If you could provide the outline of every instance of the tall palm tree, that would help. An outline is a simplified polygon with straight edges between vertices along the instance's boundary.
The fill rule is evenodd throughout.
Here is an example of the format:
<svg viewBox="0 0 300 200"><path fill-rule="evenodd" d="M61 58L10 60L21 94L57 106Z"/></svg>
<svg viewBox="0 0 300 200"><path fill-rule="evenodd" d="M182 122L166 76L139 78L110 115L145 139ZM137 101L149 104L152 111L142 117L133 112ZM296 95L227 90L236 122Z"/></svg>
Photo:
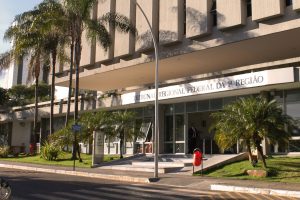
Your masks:
<svg viewBox="0 0 300 200"><path fill-rule="evenodd" d="M82 36L84 29L87 32L86 37L92 41L97 41L105 50L110 46L111 42L109 34L105 26L106 23L109 23L115 27L119 30L123 32L130 32L135 33L135 29L130 22L127 17L113 13L109 13L102 17L97 20L91 18L92 9L97 5L98 0L63 0L64 7L72 18L71 24L72 36L74 36L74 53L75 75L75 97L74 120L76 124L78 121L78 106L79 84L79 71L81 55L82 45ZM75 146L76 138L73 146L76 148ZM74 159L76 155L73 152ZM73 59L72 55L70 59Z"/></svg>
<svg viewBox="0 0 300 200"><path fill-rule="evenodd" d="M65 57L64 50L69 38L64 35L66 33L68 21L65 17L65 13L62 6L58 1L54 0L45 0L36 7L39 12L39 14L35 16L34 22L31 26L37 26L34 28L39 29L45 40L44 49L45 53L46 51L51 57L52 74L51 85L51 94L50 117L50 136L53 132L53 114L54 108L55 86L55 73L57 57L59 54L60 60L64 60Z"/></svg>
<svg viewBox="0 0 300 200"><path fill-rule="evenodd" d="M287 142L290 136L291 130L294 126L294 122L291 117L283 114L281 108L277 106L276 101L269 101L265 98L260 96L255 98L256 97L243 98L233 103L226 106L222 111L211 114L217 123L213 126L216 128L216 141L220 146L227 147L231 145L239 139L245 139L250 156L251 154L251 145L253 145L257 150L262 160L265 169L267 166L261 145L263 139L268 138L272 142L279 141L283 141Z"/></svg>
<svg viewBox="0 0 300 200"><path fill-rule="evenodd" d="M35 79L35 102L34 123L34 134L32 138L32 142L35 143L35 133L37 132L38 110L38 91L39 79L41 67L41 63L43 59L47 58L43 49L43 45L45 41L40 31L32 26L34 22L35 16L39 14L39 11L35 9L28 11L16 16L13 25L9 27L7 31L5 32L4 39L12 41L13 45L12 49L9 54L7 54L10 61L16 60L21 57L28 55L30 59L29 64L29 72Z"/></svg>

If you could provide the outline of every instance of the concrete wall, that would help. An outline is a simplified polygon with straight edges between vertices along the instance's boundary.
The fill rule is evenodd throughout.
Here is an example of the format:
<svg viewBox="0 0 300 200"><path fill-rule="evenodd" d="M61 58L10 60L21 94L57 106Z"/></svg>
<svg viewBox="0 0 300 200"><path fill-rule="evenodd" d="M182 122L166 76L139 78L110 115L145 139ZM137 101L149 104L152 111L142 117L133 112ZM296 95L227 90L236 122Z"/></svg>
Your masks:
<svg viewBox="0 0 300 200"><path fill-rule="evenodd" d="M186 37L189 38L205 35L211 33L212 25L212 17L210 13L210 10L212 6L212 0L186 0Z"/></svg>
<svg viewBox="0 0 300 200"><path fill-rule="evenodd" d="M25 149L27 153L29 149L30 140L31 128L31 122L27 121L21 121L23 122L18 121L14 121L13 123L12 130L12 136L11 145L14 146L21 146L25 145L26 148Z"/></svg>
<svg viewBox="0 0 300 200"><path fill-rule="evenodd" d="M98 62L105 61L113 58L114 48L114 30L112 26L110 25L106 25L106 29L107 29L111 37L112 44L110 48L107 49L107 52L97 41L96 44L95 57L95 61ZM96 14L97 18L99 18L109 12L115 12L116 4L116 0L101 0L103 1L98 1L98 5L96 10Z"/></svg>
<svg viewBox="0 0 300 200"><path fill-rule="evenodd" d="M162 44L167 44L175 42L181 41L183 37L183 20L184 22L183 15L184 17L183 8L183 1L181 0L162 0L161 2L160 0L159 17L159 43Z"/></svg>
<svg viewBox="0 0 300 200"><path fill-rule="evenodd" d="M81 58L80 65L83 66L91 64L92 56L92 43L89 39L88 40L86 36L87 32L85 31L83 31L82 36L82 45Z"/></svg>
<svg viewBox="0 0 300 200"><path fill-rule="evenodd" d="M252 20L256 21L260 21L262 20L271 18L279 16L284 14L285 2L284 0L252 0Z"/></svg>
<svg viewBox="0 0 300 200"><path fill-rule="evenodd" d="M135 47L136 51L143 51L153 47L153 43L150 31L150 29L144 16L141 11L137 6L136 8L136 27L138 32L138 36ZM152 30L156 38L158 39L158 14L157 16L158 11L159 1L157 0L147 0L149 1L141 0L137 0L137 3L141 6L147 17L152 28Z"/></svg>
<svg viewBox="0 0 300 200"><path fill-rule="evenodd" d="M133 53L134 53L135 43L135 39L132 33L122 33L116 30L115 33L115 41L114 56L117 57L127 56ZM116 13L121 14L129 18L131 22L134 26L135 22L136 10L135 1L136 0L119 0L117 1L116 2Z"/></svg>
<svg viewBox="0 0 300 200"><path fill-rule="evenodd" d="M300 10L300 0L293 0L293 9L296 10Z"/></svg>
<svg viewBox="0 0 300 200"><path fill-rule="evenodd" d="M222 29L234 27L241 25L245 25L246 23L246 1L244 0L221 0L217 1L216 0L217 6L217 25L219 29Z"/></svg>

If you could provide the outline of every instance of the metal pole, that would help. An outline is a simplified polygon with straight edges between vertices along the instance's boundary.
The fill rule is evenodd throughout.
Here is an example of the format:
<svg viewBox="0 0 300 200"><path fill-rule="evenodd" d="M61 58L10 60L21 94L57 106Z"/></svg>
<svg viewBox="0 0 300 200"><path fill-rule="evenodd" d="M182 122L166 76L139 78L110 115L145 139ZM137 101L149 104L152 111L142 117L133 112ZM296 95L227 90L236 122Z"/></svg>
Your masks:
<svg viewBox="0 0 300 200"><path fill-rule="evenodd" d="M146 20L149 27L152 38L154 44L155 54L155 126L154 143L155 150L154 155L155 153L154 162L154 178L158 178L158 158L159 132L159 125L158 102L158 47L157 42L155 37L150 23L145 13L137 1L136 4L139 9L142 13Z"/></svg>

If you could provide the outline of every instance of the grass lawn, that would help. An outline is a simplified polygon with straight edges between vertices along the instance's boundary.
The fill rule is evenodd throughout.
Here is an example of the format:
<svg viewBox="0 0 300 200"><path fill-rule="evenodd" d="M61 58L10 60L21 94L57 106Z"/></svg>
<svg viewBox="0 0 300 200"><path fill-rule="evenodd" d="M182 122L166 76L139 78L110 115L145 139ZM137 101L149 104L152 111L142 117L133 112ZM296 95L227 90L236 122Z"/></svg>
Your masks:
<svg viewBox="0 0 300 200"><path fill-rule="evenodd" d="M17 162L24 163L40 164L47 165L66 166L68 166L72 167L73 165L73 160L71 160L72 154L70 153L66 153L64 152L59 156L57 160L53 161L48 161L40 157L40 155L30 156L23 156L19 155L18 157L8 158L0 158L0 160L7 161ZM76 167L86 168L90 168L92 163L92 155L82 154L81 153L81 157L83 161L81 164L77 159L76 162ZM104 160L104 162L107 162L113 160L119 159L119 155L105 155Z"/></svg>
<svg viewBox="0 0 300 200"><path fill-rule="evenodd" d="M260 180L278 182L300 183L300 157L273 157L266 160L268 168L267 170L270 174L269 177L263 178L257 178L248 176L244 174L244 171L250 169L262 169L261 161L260 160L257 167L252 167L249 161L242 161L226 165L222 167L212 170L203 173L207 176L221 178L228 178L254 180Z"/></svg>

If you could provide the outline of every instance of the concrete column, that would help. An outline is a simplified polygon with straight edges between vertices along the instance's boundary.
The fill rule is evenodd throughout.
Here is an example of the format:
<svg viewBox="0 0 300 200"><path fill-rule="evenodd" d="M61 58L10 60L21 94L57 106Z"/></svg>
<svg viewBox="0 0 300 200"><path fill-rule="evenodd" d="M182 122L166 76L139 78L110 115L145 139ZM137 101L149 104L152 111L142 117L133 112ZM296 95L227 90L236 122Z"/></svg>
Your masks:
<svg viewBox="0 0 300 200"><path fill-rule="evenodd" d="M217 23L218 29L223 29L230 28L246 24L246 17L247 13L246 6L246 1L244 0L218 0L217 2L216 0L217 6Z"/></svg>
<svg viewBox="0 0 300 200"><path fill-rule="evenodd" d="M293 0L293 9L299 11L300 9L300 0Z"/></svg>
<svg viewBox="0 0 300 200"><path fill-rule="evenodd" d="M212 29L212 17L210 13L210 9L211 9L213 1L211 0L186 0L186 37L189 38L205 35L210 34Z"/></svg>
<svg viewBox="0 0 300 200"><path fill-rule="evenodd" d="M120 57L127 56L133 53L134 53L135 44L135 40L134 36L130 33L122 33L118 31L115 31L115 41L114 56L116 57ZM116 12L125 16L129 18L132 24L135 25L136 11L136 7L135 0L120 0L116 1Z"/></svg>
<svg viewBox="0 0 300 200"><path fill-rule="evenodd" d="M285 1L283 0L252 0L252 20L255 21L261 21L267 19L276 17L284 14L285 5Z"/></svg>
<svg viewBox="0 0 300 200"><path fill-rule="evenodd" d="M159 43L162 44L168 44L176 42L181 41L183 37L183 29L184 31L183 25L184 21L183 6L184 1L182 0L162 0L160 1L159 10Z"/></svg>
<svg viewBox="0 0 300 200"><path fill-rule="evenodd" d="M136 26L138 33L137 40L135 46L136 51L144 51L153 48L153 43L151 34L145 18L140 10L136 8ZM141 6L147 17L151 25L152 29L153 32L156 38L157 40L158 38L158 24L159 18L157 12L158 14L159 1L157 0L146 1L144 0L137 0L137 3Z"/></svg>
<svg viewBox="0 0 300 200"><path fill-rule="evenodd" d="M106 51L103 48L99 43L96 43L95 48L95 62L101 62L106 61L113 58L114 52L114 33L115 31L112 25L106 25L106 28L110 35L112 44ZM110 12L112 13L115 12L116 6L116 0L107 0L105 1L98 1L97 9L95 9L95 15L99 18Z"/></svg>

